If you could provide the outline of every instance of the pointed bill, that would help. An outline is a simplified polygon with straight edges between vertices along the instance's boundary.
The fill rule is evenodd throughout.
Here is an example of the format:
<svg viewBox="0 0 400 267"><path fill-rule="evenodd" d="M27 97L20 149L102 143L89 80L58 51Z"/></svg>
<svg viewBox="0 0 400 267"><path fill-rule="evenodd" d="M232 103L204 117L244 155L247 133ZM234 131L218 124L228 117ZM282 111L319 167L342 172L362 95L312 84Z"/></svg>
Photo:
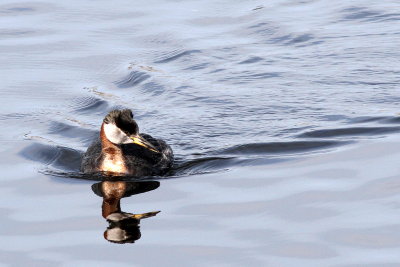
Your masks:
<svg viewBox="0 0 400 267"><path fill-rule="evenodd" d="M133 143L144 147L154 152L159 153L159 151L149 142L142 137L138 135L134 135L136 136L131 136L130 138L133 142Z"/></svg>

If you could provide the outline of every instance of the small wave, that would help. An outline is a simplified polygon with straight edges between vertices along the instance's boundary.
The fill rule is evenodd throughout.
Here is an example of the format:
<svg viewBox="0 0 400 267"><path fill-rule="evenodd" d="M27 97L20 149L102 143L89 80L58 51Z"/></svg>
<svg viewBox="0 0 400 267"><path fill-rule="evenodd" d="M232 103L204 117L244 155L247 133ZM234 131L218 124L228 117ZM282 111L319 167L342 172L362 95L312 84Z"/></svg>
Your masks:
<svg viewBox="0 0 400 267"><path fill-rule="evenodd" d="M36 31L28 30L21 30L17 31L13 30L6 30L2 29L1 31L0 29L0 36L1 34L2 38L13 37L19 37L23 36L27 37L28 36L33 36L38 33Z"/></svg>
<svg viewBox="0 0 400 267"><path fill-rule="evenodd" d="M386 13L388 14L384 14L376 16L375 17L374 19L376 20L383 21L396 21L400 20L400 13Z"/></svg>
<svg viewBox="0 0 400 267"><path fill-rule="evenodd" d="M72 107L76 112L84 114L92 114L96 112L103 112L108 109L109 105L107 101L91 96L86 96L88 97L83 97L75 98L73 102Z"/></svg>
<svg viewBox="0 0 400 267"><path fill-rule="evenodd" d="M5 6L1 6L0 9L0 14L10 14L14 15L22 13L31 13L35 11L36 10L32 7L21 7L23 6L17 7Z"/></svg>
<svg viewBox="0 0 400 267"><path fill-rule="evenodd" d="M264 60L264 59L265 58L255 56L251 57L245 60L238 63L239 64L249 64L258 62Z"/></svg>
<svg viewBox="0 0 400 267"><path fill-rule="evenodd" d="M24 113L9 113L7 114L1 114L0 116L0 120L4 120L17 119L22 119L28 117L26 118L33 117L33 115L32 114Z"/></svg>
<svg viewBox="0 0 400 267"><path fill-rule="evenodd" d="M199 70L207 68L210 64L208 63L198 63L200 64L196 64L184 69L185 70Z"/></svg>
<svg viewBox="0 0 400 267"><path fill-rule="evenodd" d="M310 131L299 135L298 137L303 138L322 138L335 137L346 136L369 135L379 135L396 132L400 132L400 127L354 127L350 128L344 128L332 129L318 130Z"/></svg>
<svg viewBox="0 0 400 267"><path fill-rule="evenodd" d="M358 124L374 122L379 122L384 120L388 118L389 117L376 117L366 116L362 116L360 117L350 118L349 121L349 123L353 124Z"/></svg>
<svg viewBox="0 0 400 267"><path fill-rule="evenodd" d="M306 42L311 40L315 38L313 35L309 34L301 34L303 35L295 36L295 37L290 39L284 44L289 45L300 43Z"/></svg>
<svg viewBox="0 0 400 267"><path fill-rule="evenodd" d="M343 15L343 19L346 20L366 21L370 22L387 21L395 21L400 20L400 13L386 13L381 11L368 9L369 8L359 7L354 7L352 8L345 9L341 12L345 13L345 15Z"/></svg>
<svg viewBox="0 0 400 267"><path fill-rule="evenodd" d="M144 92L146 93L150 93L154 96L158 96L164 93L166 90L164 86L158 83L151 81L153 82L148 82L142 85L140 89Z"/></svg>
<svg viewBox="0 0 400 267"><path fill-rule="evenodd" d="M50 134L54 134L70 138L77 138L82 141L87 145L97 138L99 134L99 132L97 131L88 129L59 122L55 121L51 121L50 123L49 132Z"/></svg>
<svg viewBox="0 0 400 267"><path fill-rule="evenodd" d="M157 63L168 63L172 61L174 61L182 57L185 57L192 54L202 52L199 50L187 50L185 51L179 50L175 51L171 52L173 53L167 54L162 56L162 58L154 62Z"/></svg>
<svg viewBox="0 0 400 267"><path fill-rule="evenodd" d="M277 29L278 28L270 23L262 22L248 27L249 30L251 30L251 34L258 36L270 38L269 37L276 33Z"/></svg>
<svg viewBox="0 0 400 267"><path fill-rule="evenodd" d="M366 8L358 7L352 7L354 8L349 8L342 10L346 13L343 17L344 20L364 20L369 19L378 15L380 15L380 13L376 11L368 10Z"/></svg>
<svg viewBox="0 0 400 267"><path fill-rule="evenodd" d="M63 170L70 171L79 171L82 157L82 153L79 151L70 148L58 146L54 146L37 143L33 143L19 152L19 154L25 158L33 161L40 162L46 165Z"/></svg>
<svg viewBox="0 0 400 267"><path fill-rule="evenodd" d="M266 41L267 43L279 45L284 46L304 46L305 42L308 45L319 44L323 42L322 40L317 38L315 35L308 33L298 34L294 34L290 33L284 34L278 32L271 33L268 37L269 37Z"/></svg>
<svg viewBox="0 0 400 267"><path fill-rule="evenodd" d="M182 162L175 165L173 170L171 174L180 176L183 175L189 175L206 173L219 170L236 165L238 164L240 160L236 158L232 157L205 157L196 159Z"/></svg>
<svg viewBox="0 0 400 267"><path fill-rule="evenodd" d="M120 88L126 88L133 87L137 85L150 78L151 76L144 72L138 71L132 71L131 73L124 78L114 83Z"/></svg>
<svg viewBox="0 0 400 267"><path fill-rule="evenodd" d="M256 143L239 145L224 149L218 152L218 154L244 155L253 155L268 154L291 153L299 153L311 150L321 149L341 145L349 142L327 141L295 141L291 142L282 142L260 143Z"/></svg>
<svg viewBox="0 0 400 267"><path fill-rule="evenodd" d="M397 117L389 117L383 120L382 121L382 122L390 124L400 124L400 116L395 116Z"/></svg>
<svg viewBox="0 0 400 267"><path fill-rule="evenodd" d="M209 74L221 72L227 70L223 68L219 68L214 70L213 70L207 73Z"/></svg>
<svg viewBox="0 0 400 267"><path fill-rule="evenodd" d="M284 44L288 42L293 38L291 34L287 34L283 35L276 37L270 39L270 42L274 44Z"/></svg>
<svg viewBox="0 0 400 267"><path fill-rule="evenodd" d="M351 123L365 123L376 122L382 124L400 124L400 116L383 116L373 117L367 116L364 116L360 117L352 118L348 121Z"/></svg>
<svg viewBox="0 0 400 267"><path fill-rule="evenodd" d="M307 34L295 35L290 34L281 36L266 40L267 43L271 44L275 44L285 46L307 47L310 46L323 44L325 42L324 38L318 37L312 34L311 34L305 33ZM281 57L284 58L288 59L290 57L286 56Z"/></svg>
<svg viewBox="0 0 400 267"><path fill-rule="evenodd" d="M247 71L239 73L233 73L228 77L226 77L218 81L223 82L230 81L236 83L236 84L247 83L254 81L279 77L283 74L279 72L271 72L255 73Z"/></svg>
<svg viewBox="0 0 400 267"><path fill-rule="evenodd" d="M35 14L35 15L46 12L51 12L51 11L56 9L58 7L54 5L49 3L44 3L38 2L35 3L27 1L29 2L24 2L16 4L17 3L7 4L1 4L0 7L0 14L4 16L4 15L8 16L25 15L30 15Z"/></svg>

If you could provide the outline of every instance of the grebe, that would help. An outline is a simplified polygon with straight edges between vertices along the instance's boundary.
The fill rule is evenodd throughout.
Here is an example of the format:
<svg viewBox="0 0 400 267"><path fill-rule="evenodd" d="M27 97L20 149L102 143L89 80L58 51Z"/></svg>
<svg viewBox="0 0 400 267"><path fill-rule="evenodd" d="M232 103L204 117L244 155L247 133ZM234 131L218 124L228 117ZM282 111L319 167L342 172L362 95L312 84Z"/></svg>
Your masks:
<svg viewBox="0 0 400 267"><path fill-rule="evenodd" d="M98 139L90 145L83 157L81 166L81 170L85 173L105 172L106 174L117 175L147 176L152 175L163 175L172 167L173 161L173 153L171 148L162 140L153 138L152 136L145 134L139 134L139 129L137 124L133 118L133 112L129 109L113 110L105 117L101 126L100 135Z"/></svg>

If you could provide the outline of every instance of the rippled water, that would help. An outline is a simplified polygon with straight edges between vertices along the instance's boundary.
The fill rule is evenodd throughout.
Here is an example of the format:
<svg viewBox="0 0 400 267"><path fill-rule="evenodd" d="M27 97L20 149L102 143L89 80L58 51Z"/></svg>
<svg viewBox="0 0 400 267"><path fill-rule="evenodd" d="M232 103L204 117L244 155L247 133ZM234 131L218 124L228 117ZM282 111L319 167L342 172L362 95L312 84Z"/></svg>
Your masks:
<svg viewBox="0 0 400 267"><path fill-rule="evenodd" d="M157 265L180 266L400 266L399 166L399 81L400 5L392 1L113 1L25 1L5 0L0 3L0 51L1 99L0 112L3 177L0 181L3 213L0 247L1 263L14 266L108 266ZM170 176L133 179L116 178L108 184L99 182L103 178L79 174L80 155L97 135L103 117L110 109L132 108L141 131L167 140L178 159ZM115 235L117 229L125 229L134 243L118 244L105 240L104 231ZM131 213L143 221L116 222L106 218L109 212ZM106 184L113 193L124 187L123 193L111 199L104 195Z"/></svg>

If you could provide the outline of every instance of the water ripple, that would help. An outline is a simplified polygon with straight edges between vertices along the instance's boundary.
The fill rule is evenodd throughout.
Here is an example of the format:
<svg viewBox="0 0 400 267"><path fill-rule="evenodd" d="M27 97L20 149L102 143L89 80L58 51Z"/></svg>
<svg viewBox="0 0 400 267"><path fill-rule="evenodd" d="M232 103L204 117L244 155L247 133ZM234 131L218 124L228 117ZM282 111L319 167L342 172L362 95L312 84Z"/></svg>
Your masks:
<svg viewBox="0 0 400 267"><path fill-rule="evenodd" d="M294 141L290 142L282 142L260 143L244 144L235 146L218 151L219 154L230 154L241 155L264 154L273 154L294 153L298 153L305 152L310 150L314 150L332 147L349 143L350 142L326 141Z"/></svg>
<svg viewBox="0 0 400 267"><path fill-rule="evenodd" d="M380 15L380 13L376 11L369 10L362 8L354 8L352 9L347 9L344 11L351 11L351 13L345 15L342 17L346 20L365 20L365 19L374 17L378 15Z"/></svg>
<svg viewBox="0 0 400 267"><path fill-rule="evenodd" d="M109 105L107 101L91 96L85 96L87 97L83 97L75 98L71 105L72 108L77 112L84 114L91 114L95 112L103 112L108 109Z"/></svg>
<svg viewBox="0 0 400 267"><path fill-rule="evenodd" d="M187 56L198 53L202 53L201 52L200 50L185 50L187 51L175 50L177 51L172 51L171 53L161 56L161 59L157 59L154 63L168 63Z"/></svg>
<svg viewBox="0 0 400 267"><path fill-rule="evenodd" d="M77 138L87 145L97 138L99 134L98 131L93 130L77 126L75 126L65 123L55 121L51 121L49 127L48 133L55 135L58 135L69 138Z"/></svg>
<svg viewBox="0 0 400 267"><path fill-rule="evenodd" d="M258 62L264 60L264 59L265 58L255 56L251 57L245 60L238 63L239 64L249 64Z"/></svg>
<svg viewBox="0 0 400 267"><path fill-rule="evenodd" d="M144 72L138 71L132 71L131 73L124 78L114 83L120 88L127 88L136 86L143 82L151 77L150 75Z"/></svg>
<svg viewBox="0 0 400 267"><path fill-rule="evenodd" d="M283 74L279 72L268 72L256 73L248 71L242 71L244 72L231 74L231 76L224 78L220 80L221 82L228 81L234 82L238 84L245 83L249 83L253 81L257 81L261 79L267 79L280 77Z"/></svg>
<svg viewBox="0 0 400 267"><path fill-rule="evenodd" d="M395 21L400 20L400 13L385 13L381 11L373 10L367 8L361 7L356 7L352 8L348 8L343 10L344 13L348 13L343 16L343 20L364 21L372 22L385 21Z"/></svg>
<svg viewBox="0 0 400 267"><path fill-rule="evenodd" d="M297 136L301 138L307 137L305 138L321 138L334 137L347 136L370 135L381 135L391 133L400 132L400 127L351 127L349 128L328 129L309 131L299 135Z"/></svg>
<svg viewBox="0 0 400 267"><path fill-rule="evenodd" d="M39 143L34 143L24 148L18 153L25 158L33 161L40 162L46 165L49 165L56 168L68 171L79 171L82 155L82 153L76 150L67 147L55 146L47 145Z"/></svg>

